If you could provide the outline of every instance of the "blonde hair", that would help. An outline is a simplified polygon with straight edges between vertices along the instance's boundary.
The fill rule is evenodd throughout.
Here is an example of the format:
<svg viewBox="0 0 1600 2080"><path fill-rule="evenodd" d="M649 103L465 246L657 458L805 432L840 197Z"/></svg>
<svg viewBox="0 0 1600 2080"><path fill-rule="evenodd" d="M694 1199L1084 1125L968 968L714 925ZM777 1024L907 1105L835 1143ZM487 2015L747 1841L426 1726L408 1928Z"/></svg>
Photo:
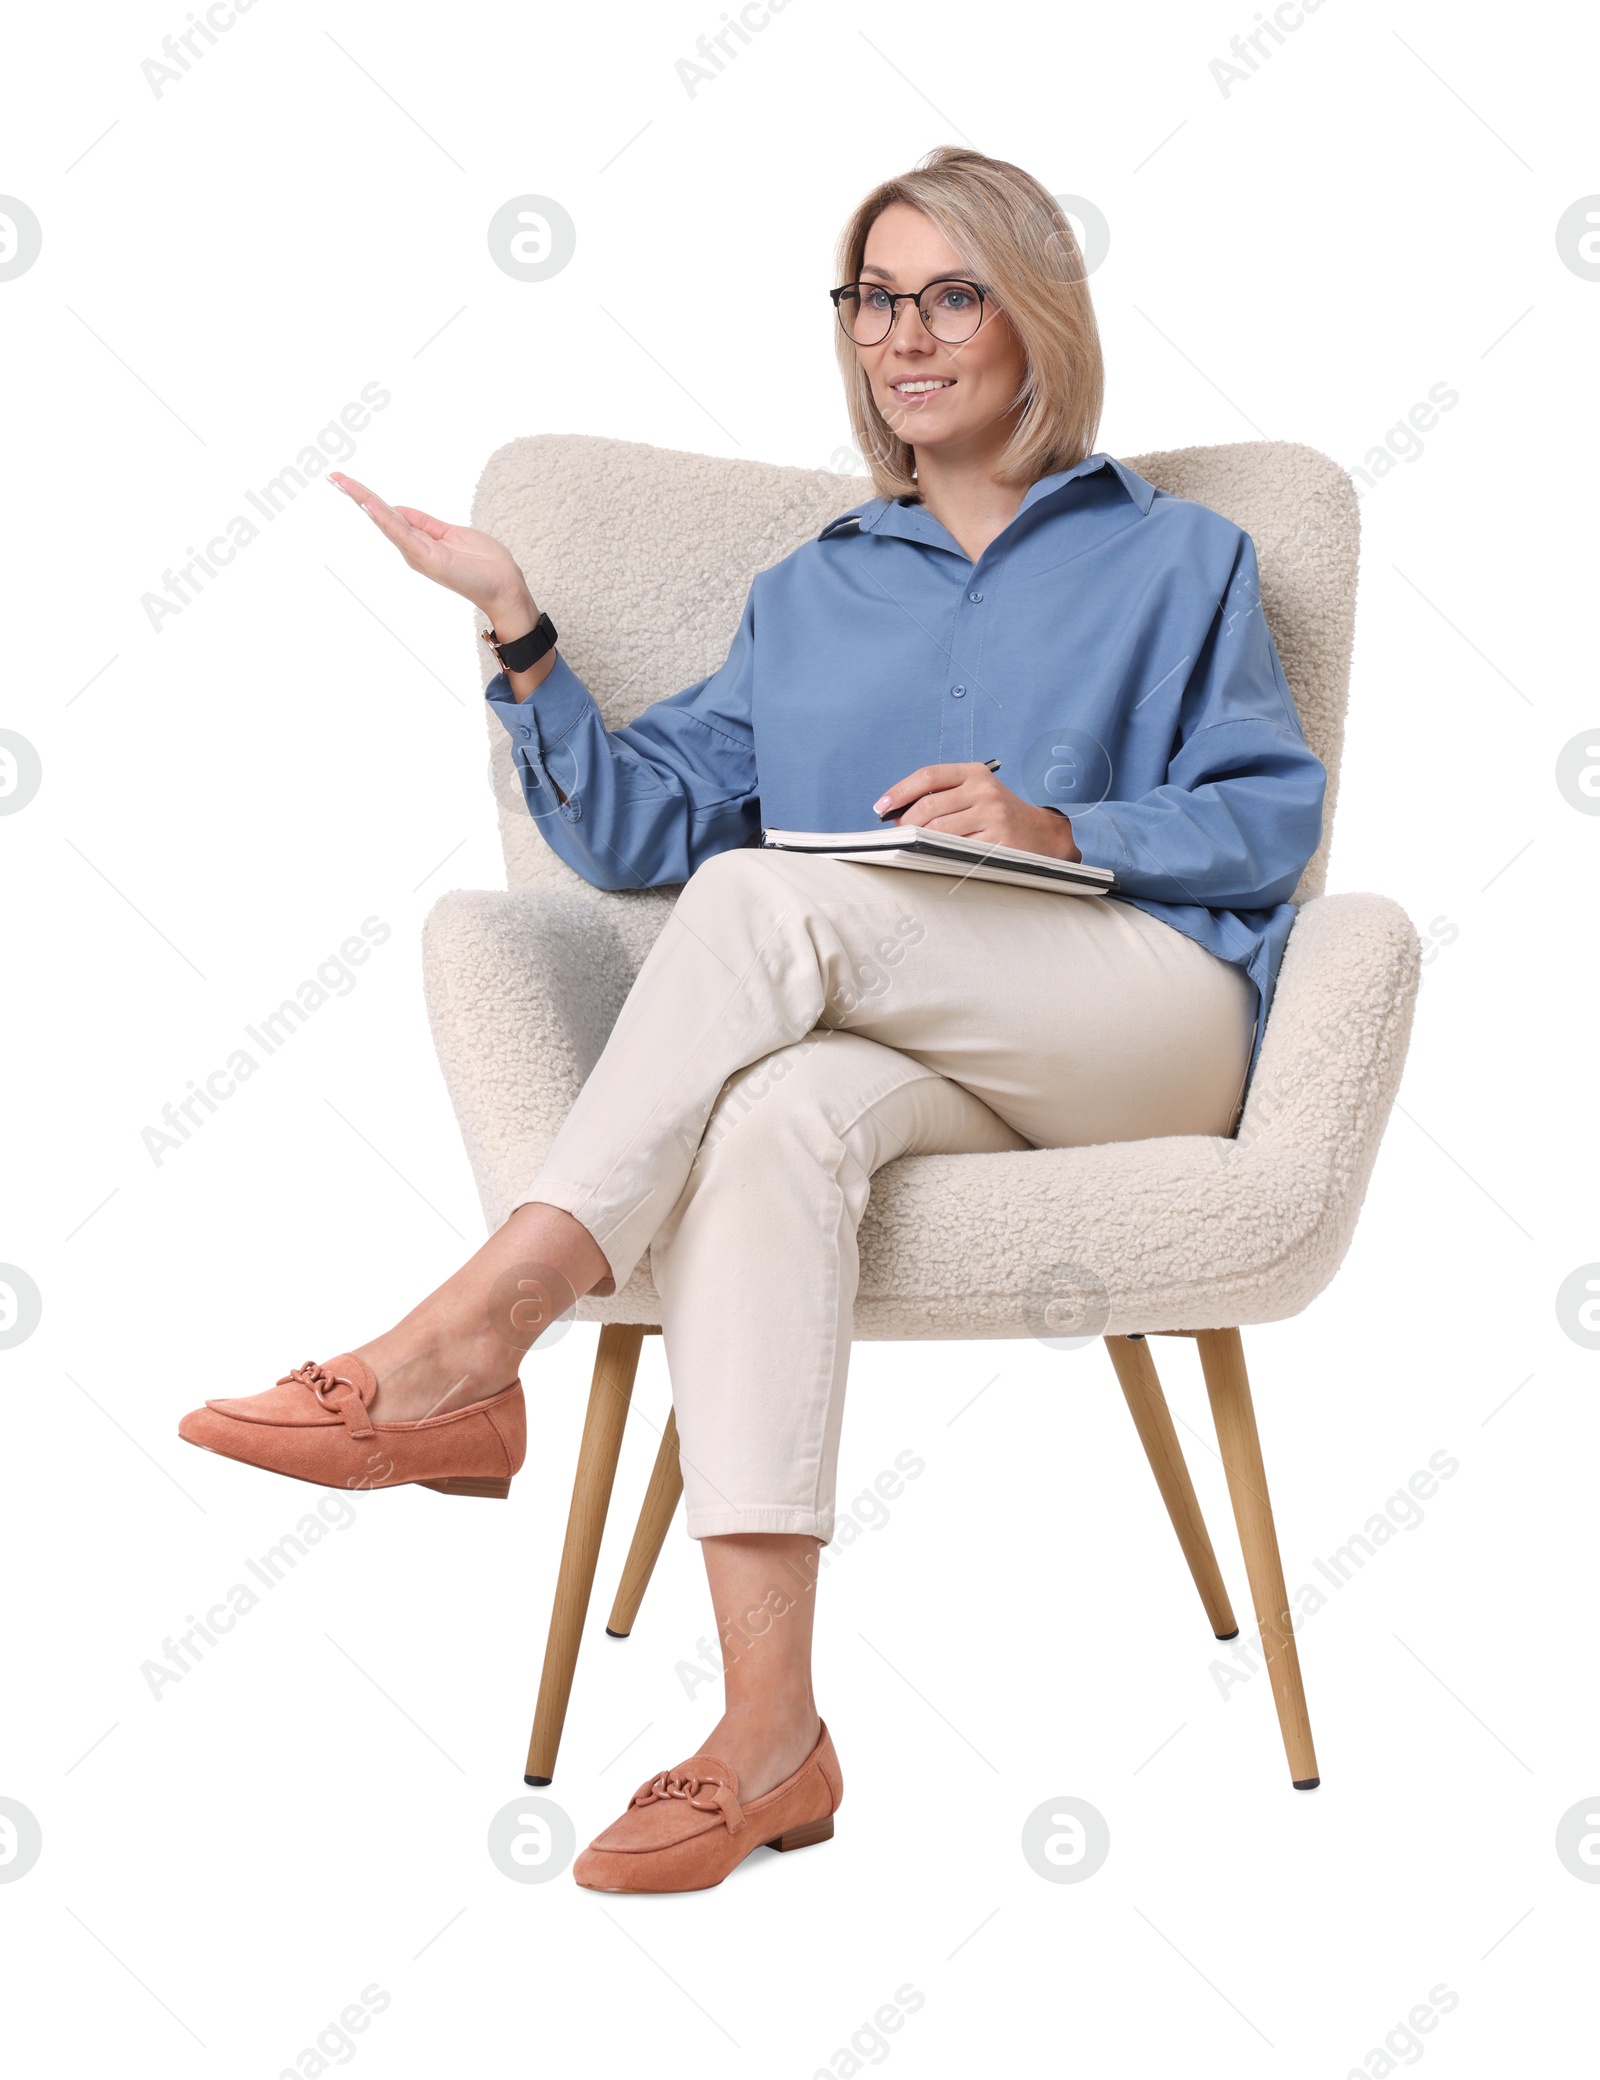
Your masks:
<svg viewBox="0 0 1600 2080"><path fill-rule="evenodd" d="M987 309L1002 308L1026 354L1025 374L1017 398L1024 406L997 468L1001 480L1026 484L1077 463L1092 451L1105 396L1103 359L1081 251L1061 204L1035 179L1017 166L970 149L946 146L929 152L914 170L880 183L858 206L840 235L837 256L839 282L858 280L870 226L887 207L902 202L922 212L962 257L963 266L994 295ZM852 430L880 498L915 495L914 450L884 420L851 340L836 325L835 338Z"/></svg>

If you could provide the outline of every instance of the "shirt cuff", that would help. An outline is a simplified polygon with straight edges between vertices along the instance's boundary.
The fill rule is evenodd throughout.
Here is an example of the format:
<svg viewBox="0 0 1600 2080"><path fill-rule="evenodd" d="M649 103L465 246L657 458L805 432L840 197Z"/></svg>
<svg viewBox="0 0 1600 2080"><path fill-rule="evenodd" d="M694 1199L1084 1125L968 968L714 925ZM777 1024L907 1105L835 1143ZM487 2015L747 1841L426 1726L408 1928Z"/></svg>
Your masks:
<svg viewBox="0 0 1600 2080"><path fill-rule="evenodd" d="M1083 864L1108 869L1120 877L1132 869L1133 861L1114 823L1104 815L1101 805L1094 805L1075 811L1069 808L1066 812Z"/></svg>
<svg viewBox="0 0 1600 2080"><path fill-rule="evenodd" d="M592 695L557 650L554 667L529 699L517 702L504 671L497 672L485 688L485 699L504 725L515 747L527 747L529 754L541 760L555 743L571 731L593 705Z"/></svg>

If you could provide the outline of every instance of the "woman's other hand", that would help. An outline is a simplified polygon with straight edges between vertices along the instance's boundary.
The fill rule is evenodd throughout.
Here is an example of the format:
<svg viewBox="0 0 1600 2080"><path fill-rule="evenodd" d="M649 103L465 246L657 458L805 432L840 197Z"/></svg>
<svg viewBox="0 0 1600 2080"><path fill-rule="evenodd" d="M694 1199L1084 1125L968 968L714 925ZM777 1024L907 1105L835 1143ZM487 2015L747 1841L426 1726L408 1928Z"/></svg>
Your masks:
<svg viewBox="0 0 1600 2080"><path fill-rule="evenodd" d="M875 812L898 824L948 832L1073 862L1081 859L1068 818L1062 812L1030 804L1015 794L981 763L946 763L922 767L894 784L874 805Z"/></svg>

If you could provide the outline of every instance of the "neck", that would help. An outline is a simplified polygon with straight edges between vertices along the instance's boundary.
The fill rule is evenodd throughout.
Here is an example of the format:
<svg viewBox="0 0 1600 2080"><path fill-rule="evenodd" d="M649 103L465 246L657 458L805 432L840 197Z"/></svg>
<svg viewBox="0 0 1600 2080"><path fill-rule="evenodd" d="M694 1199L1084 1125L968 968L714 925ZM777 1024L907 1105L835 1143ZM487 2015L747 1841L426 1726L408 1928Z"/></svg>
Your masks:
<svg viewBox="0 0 1600 2080"><path fill-rule="evenodd" d="M924 450L916 453L918 494L923 505L942 524L974 562L1017 513L1028 486L999 480L993 470L1000 449L988 444L984 452L966 454Z"/></svg>

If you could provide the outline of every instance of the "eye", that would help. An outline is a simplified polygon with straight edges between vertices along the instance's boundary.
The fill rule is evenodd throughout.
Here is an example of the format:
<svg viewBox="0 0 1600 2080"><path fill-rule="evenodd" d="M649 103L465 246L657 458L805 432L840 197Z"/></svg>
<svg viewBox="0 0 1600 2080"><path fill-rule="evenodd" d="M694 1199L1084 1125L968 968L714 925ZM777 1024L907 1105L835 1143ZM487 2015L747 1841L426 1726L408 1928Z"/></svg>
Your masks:
<svg viewBox="0 0 1600 2080"><path fill-rule="evenodd" d="M888 292L882 288L870 286L859 292L862 308L882 312L888 305Z"/></svg>
<svg viewBox="0 0 1600 2080"><path fill-rule="evenodd" d="M963 312L971 309L975 301L972 291L962 283L949 283L941 286L937 300L939 307L954 312Z"/></svg>

